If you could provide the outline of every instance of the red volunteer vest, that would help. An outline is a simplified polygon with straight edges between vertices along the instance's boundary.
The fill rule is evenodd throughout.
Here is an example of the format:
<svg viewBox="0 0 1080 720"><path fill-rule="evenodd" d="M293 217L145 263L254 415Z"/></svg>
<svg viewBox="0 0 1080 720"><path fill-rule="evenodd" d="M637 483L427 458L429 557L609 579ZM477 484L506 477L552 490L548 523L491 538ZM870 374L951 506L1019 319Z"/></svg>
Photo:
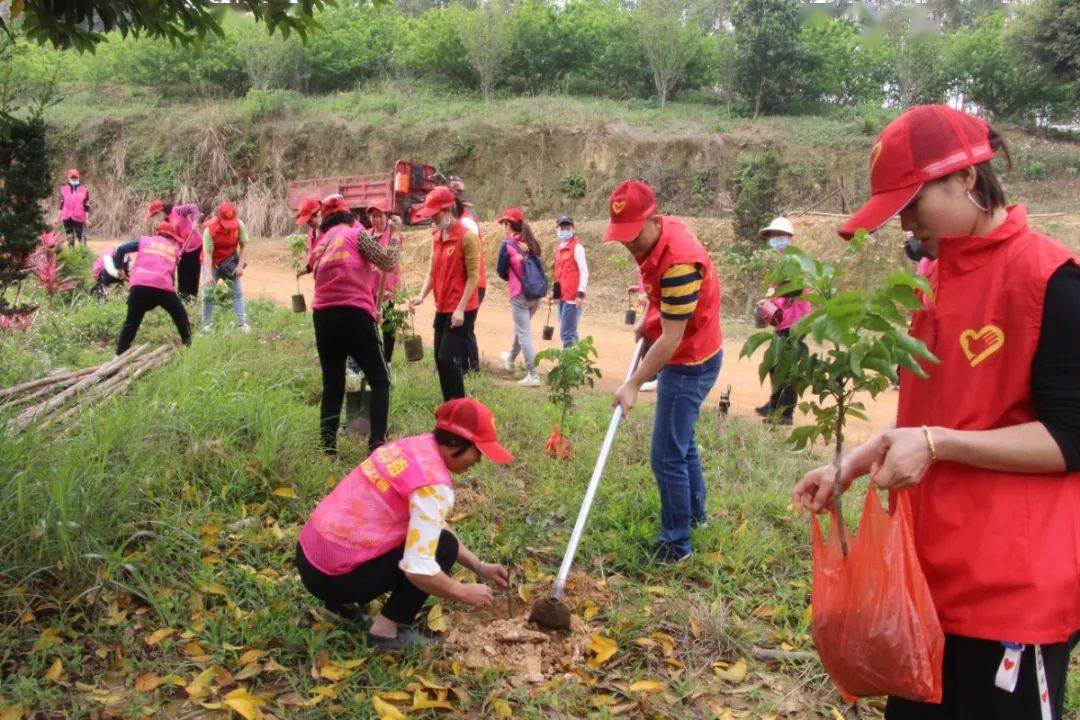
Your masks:
<svg viewBox="0 0 1080 720"><path fill-rule="evenodd" d="M682 339L668 365L683 365L700 363L714 356L722 347L722 333L720 321L721 293L719 279L714 271L708 253L693 234L681 222L663 215L660 238L649 255L638 263L650 309L656 308L654 319L659 319L661 302L660 280L664 273L674 265L683 264L697 265L703 277L696 309L688 323ZM660 322L651 322L650 313L646 312L645 330L648 340L655 342L660 336Z"/></svg>
<svg viewBox="0 0 1080 720"><path fill-rule="evenodd" d="M916 547L943 627L947 633L992 640L1035 644L1060 643L1080 628L1080 473L1018 474L979 469L955 463L936 462L911 492ZM923 340L942 362L923 364L929 377L923 381L907 371L901 373L898 427L933 425L963 430L986 430L1036 421L1030 394L1031 368L1039 338L1047 281L1059 267L1079 259L1058 242L1029 228L1023 205L1010 207L1007 221L987 236L942 239L936 265L935 298L928 308L915 313L910 334Z"/></svg>
<svg viewBox="0 0 1080 720"><path fill-rule="evenodd" d="M215 216L207 225L210 232L213 244L212 261L214 267L236 252L239 242L239 227L230 230L222 226Z"/></svg>
<svg viewBox="0 0 1080 720"><path fill-rule="evenodd" d="M434 230L432 248L433 290L437 313L453 313L463 295L467 281L463 250L463 239L468 229L459 221L455 221L448 231ZM467 303L465 310L472 311L479 307L478 292L474 291ZM481 264L481 277L483 277L483 264Z"/></svg>
<svg viewBox="0 0 1080 720"><path fill-rule="evenodd" d="M574 257L575 250L578 245L577 237L573 237L567 244L565 248L561 247L557 250L555 266L555 280L559 285L561 301L576 300L578 290L580 282L580 273Z"/></svg>
<svg viewBox="0 0 1080 720"><path fill-rule="evenodd" d="M357 307L369 314L373 319L376 315L375 296L380 271L360 253L358 237L363 230L359 227L340 224L332 227L321 237L308 260L314 274L314 294L312 310L338 306Z"/></svg>
<svg viewBox="0 0 1080 720"><path fill-rule="evenodd" d="M75 222L86 222L86 202L88 195L88 190L81 184L72 190L70 184L66 184L60 188L60 194L62 199L61 220L71 220Z"/></svg>

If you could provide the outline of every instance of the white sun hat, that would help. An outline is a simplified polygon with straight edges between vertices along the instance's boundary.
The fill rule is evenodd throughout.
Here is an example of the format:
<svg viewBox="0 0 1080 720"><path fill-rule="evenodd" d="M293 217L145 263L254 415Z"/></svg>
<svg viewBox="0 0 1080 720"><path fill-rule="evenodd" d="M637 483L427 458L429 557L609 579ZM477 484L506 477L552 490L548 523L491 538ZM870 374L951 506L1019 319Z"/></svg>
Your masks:
<svg viewBox="0 0 1080 720"><path fill-rule="evenodd" d="M773 233L781 233L793 237L795 233L793 225L786 217L778 216L772 220L770 224L759 231L759 236L764 237Z"/></svg>

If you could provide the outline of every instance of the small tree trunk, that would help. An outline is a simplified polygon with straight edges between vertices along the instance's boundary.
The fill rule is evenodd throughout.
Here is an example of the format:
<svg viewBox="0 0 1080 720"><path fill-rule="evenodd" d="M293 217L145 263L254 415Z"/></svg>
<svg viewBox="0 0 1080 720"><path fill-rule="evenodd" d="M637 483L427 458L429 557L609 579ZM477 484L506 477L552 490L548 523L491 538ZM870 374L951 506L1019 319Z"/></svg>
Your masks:
<svg viewBox="0 0 1080 720"><path fill-rule="evenodd" d="M840 542L841 548L844 558L848 555L849 550L846 535L846 527L843 520L842 511L841 487L842 469L843 435L844 418L846 409L845 404L842 400L838 402L835 437L835 452L833 463L835 474L835 481L832 501L837 513L836 522L840 525L836 528Z"/></svg>
<svg viewBox="0 0 1080 720"><path fill-rule="evenodd" d="M765 80L764 73L759 80L755 101L754 120L759 116L763 98Z"/></svg>

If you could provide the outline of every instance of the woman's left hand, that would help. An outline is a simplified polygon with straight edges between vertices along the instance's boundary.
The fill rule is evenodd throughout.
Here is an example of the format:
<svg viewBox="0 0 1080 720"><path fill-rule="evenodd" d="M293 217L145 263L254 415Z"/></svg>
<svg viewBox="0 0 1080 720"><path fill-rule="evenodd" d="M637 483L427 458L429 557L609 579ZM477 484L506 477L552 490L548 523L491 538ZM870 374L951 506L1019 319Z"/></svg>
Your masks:
<svg viewBox="0 0 1080 720"><path fill-rule="evenodd" d="M873 482L882 489L901 490L917 484L923 477L931 464L930 448L923 430L919 427L908 427L890 430L882 434L880 442L886 447L884 458L872 473Z"/></svg>
<svg viewBox="0 0 1080 720"><path fill-rule="evenodd" d="M509 587L509 577L506 569L500 565L491 563L482 563L476 574L483 579L487 580L503 588Z"/></svg>

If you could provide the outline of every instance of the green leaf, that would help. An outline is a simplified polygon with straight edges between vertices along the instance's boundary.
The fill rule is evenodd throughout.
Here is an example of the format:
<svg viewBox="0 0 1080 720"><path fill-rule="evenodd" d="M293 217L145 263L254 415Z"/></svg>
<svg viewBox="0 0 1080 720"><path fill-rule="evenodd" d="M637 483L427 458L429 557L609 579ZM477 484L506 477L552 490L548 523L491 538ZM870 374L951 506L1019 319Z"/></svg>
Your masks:
<svg viewBox="0 0 1080 720"><path fill-rule="evenodd" d="M745 341L740 352L740 358L752 356L755 351L763 344L773 339L774 335L773 331L761 331L753 334Z"/></svg>

